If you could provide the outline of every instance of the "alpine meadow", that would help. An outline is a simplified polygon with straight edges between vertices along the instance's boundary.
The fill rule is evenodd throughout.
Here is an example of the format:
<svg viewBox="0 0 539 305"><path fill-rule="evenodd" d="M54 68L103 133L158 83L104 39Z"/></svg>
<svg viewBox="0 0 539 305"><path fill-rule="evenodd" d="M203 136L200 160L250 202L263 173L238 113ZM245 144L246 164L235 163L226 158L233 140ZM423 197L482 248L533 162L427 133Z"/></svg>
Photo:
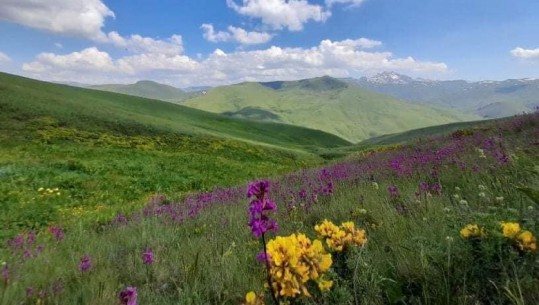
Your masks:
<svg viewBox="0 0 539 305"><path fill-rule="evenodd" d="M504 2L458 0L451 2L368 0L292 0L146 1L92 0L0 1L0 113L0 305L190 305L207 304L268 305L539 305L539 44L539 4L534 1Z"/></svg>

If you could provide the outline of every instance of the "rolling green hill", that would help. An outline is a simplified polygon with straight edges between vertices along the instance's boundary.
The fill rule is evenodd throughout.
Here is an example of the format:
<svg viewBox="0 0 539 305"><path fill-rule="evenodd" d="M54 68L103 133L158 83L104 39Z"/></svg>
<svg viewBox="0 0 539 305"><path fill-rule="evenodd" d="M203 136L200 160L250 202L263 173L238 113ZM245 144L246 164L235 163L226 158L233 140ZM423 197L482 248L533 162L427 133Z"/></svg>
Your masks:
<svg viewBox="0 0 539 305"><path fill-rule="evenodd" d="M414 105L386 96L350 85L342 81L329 77L311 79L290 82L244 83L236 85L219 87L209 90L207 94L186 100L182 104L191 107L207 111L224 114L229 116L285 123L321 130L337 135L352 142L357 142L372 137L417 128L454 122L478 119L477 116L464 114L451 110L420 105Z"/></svg>
<svg viewBox="0 0 539 305"><path fill-rule="evenodd" d="M119 94L53 84L0 73L0 93L3 97L0 105L15 112L29 116L47 116L55 118L64 124L87 130L109 131L113 130L132 134L152 132L177 133L188 135L201 135L222 137L268 145L280 148L301 149L311 146L333 147L348 144L345 140L324 132L288 125L235 119L165 102Z"/></svg>
<svg viewBox="0 0 539 305"><path fill-rule="evenodd" d="M217 186L236 185L258 176L270 176L320 163L324 160L311 152L349 144L345 140L324 132L280 124L234 119L166 102L101 91L58 85L0 73L0 238L24 228L39 228L55 222L68 222L80 219L103 221L109 219L119 211L130 211L140 206L156 193L165 194L173 199L180 198L190 192L207 190ZM58 189L58 194L42 194L41 188Z"/></svg>
<svg viewBox="0 0 539 305"><path fill-rule="evenodd" d="M92 86L88 88L99 90L120 93L146 98L164 100L162 101L177 102L183 100L194 95L175 88L175 87L147 80L139 81L133 84L108 84Z"/></svg>

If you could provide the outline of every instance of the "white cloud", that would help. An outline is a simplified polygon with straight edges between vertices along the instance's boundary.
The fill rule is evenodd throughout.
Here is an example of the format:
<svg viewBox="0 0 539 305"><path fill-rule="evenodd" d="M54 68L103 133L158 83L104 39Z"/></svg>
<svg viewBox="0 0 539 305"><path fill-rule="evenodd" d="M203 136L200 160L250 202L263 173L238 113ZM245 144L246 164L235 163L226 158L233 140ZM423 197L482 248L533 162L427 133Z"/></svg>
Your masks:
<svg viewBox="0 0 539 305"><path fill-rule="evenodd" d="M250 32L238 27L228 26L228 32L222 31L216 32L212 24L204 24L200 27L203 31L203 37L207 40L214 43L221 42L236 42L245 45L261 44L266 43L272 39L273 35L268 33L262 32L258 32L254 31Z"/></svg>
<svg viewBox="0 0 539 305"><path fill-rule="evenodd" d="M0 52L0 63L4 63L12 61L11 60L11 58L9 56L2 52Z"/></svg>
<svg viewBox="0 0 539 305"><path fill-rule="evenodd" d="M109 33L99 41L112 44L117 47L124 48L135 53L157 53L169 55L175 55L183 53L183 46L182 37L179 35L173 35L166 40L160 40L147 37L143 37L137 34L133 35L127 38L122 36L114 31Z"/></svg>
<svg viewBox="0 0 539 305"><path fill-rule="evenodd" d="M53 53L43 53L39 54L34 62L23 64L23 70L36 73L51 72L49 71L60 70L76 72L95 72L106 73L119 71L119 67L114 62L108 53L100 51L94 47L90 47L79 52L75 52L65 55L57 55ZM129 72L125 70L122 72Z"/></svg>
<svg viewBox="0 0 539 305"><path fill-rule="evenodd" d="M523 59L539 59L539 48L533 49L526 49L519 47L516 48L510 51L511 55L516 58Z"/></svg>
<svg viewBox="0 0 539 305"><path fill-rule="evenodd" d="M100 0L0 0L0 19L20 24L26 26L59 34L85 38L100 43L111 44L117 47L126 49L134 53L163 53L169 55L175 55L183 53L182 36L174 35L165 40L156 39L135 34L128 37L121 36L118 32L112 31L107 34L102 31L106 18L115 16L113 12ZM56 47L61 48L61 44L56 44Z"/></svg>
<svg viewBox="0 0 539 305"><path fill-rule="evenodd" d="M208 85L218 85L249 81L292 80L327 75L338 77L355 77L385 71L393 71L418 76L430 76L445 72L448 70L446 63L422 61L410 57L398 58L390 52L381 52L371 49L383 44L379 41L361 38L339 41L323 40L317 46L309 48L283 48L275 46L260 50L225 52L219 48L204 59L197 59L178 54L152 53L143 53L112 59L110 55L95 48L89 48L81 51L63 55L45 53L38 55L34 61L23 66L23 70L35 77L57 81L67 80L87 83L130 82L140 79L151 79L179 86Z"/></svg>
<svg viewBox="0 0 539 305"><path fill-rule="evenodd" d="M247 16L260 19L265 24L275 29L280 29L287 28L291 31L298 31L302 30L304 24L311 20L317 22L324 22L331 16L331 12L325 10L319 5L314 5L305 0L242 0L242 4L238 4L235 0L227 0L227 5L238 13Z"/></svg>
<svg viewBox="0 0 539 305"><path fill-rule="evenodd" d="M350 6L357 6L364 2L366 0L325 0L326 5L329 7L333 6L335 4L347 4Z"/></svg>
<svg viewBox="0 0 539 305"><path fill-rule="evenodd" d="M100 0L1 0L0 19L24 25L30 27L56 33L92 39L97 39L105 35L101 30L104 24L106 18L115 16L113 12Z"/></svg>

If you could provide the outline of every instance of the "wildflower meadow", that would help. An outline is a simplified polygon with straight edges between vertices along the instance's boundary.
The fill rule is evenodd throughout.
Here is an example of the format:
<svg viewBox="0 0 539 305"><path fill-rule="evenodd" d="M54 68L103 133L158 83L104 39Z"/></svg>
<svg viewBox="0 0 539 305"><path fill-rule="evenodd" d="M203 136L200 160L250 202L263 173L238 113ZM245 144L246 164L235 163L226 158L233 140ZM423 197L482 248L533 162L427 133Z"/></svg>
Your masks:
<svg viewBox="0 0 539 305"><path fill-rule="evenodd" d="M99 304L246 304L539 304L539 259L537 245L539 230L539 116L538 112L480 124L442 136L417 138L404 144L363 148L345 158L278 176L260 174L260 178L234 187L215 186L211 191L187 194L182 200L169 200L166 194L155 194L141 210L120 213L106 221L92 225L74 220L26 228L9 236L0 248L0 305ZM51 186L36 191L45 199L60 197L63 190Z"/></svg>

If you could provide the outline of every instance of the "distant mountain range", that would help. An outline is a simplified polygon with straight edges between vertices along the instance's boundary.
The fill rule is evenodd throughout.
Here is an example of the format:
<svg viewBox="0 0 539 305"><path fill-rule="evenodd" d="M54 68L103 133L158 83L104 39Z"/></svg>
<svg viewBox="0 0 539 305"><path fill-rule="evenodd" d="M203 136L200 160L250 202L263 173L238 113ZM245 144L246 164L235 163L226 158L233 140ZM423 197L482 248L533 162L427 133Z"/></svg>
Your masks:
<svg viewBox="0 0 539 305"><path fill-rule="evenodd" d="M511 79L503 81L486 81L472 82L461 80L442 81L419 79L414 79L408 76L390 72L384 72L371 77L363 77L359 79L345 79L347 83L405 100L412 103L434 105L452 108L467 113L472 113L487 118L495 118L533 111L539 104L539 80L531 79Z"/></svg>
<svg viewBox="0 0 539 305"><path fill-rule="evenodd" d="M365 89L331 77L327 76L296 81L256 82L248 82L234 85L211 88L206 94L182 101L183 105L211 112L224 114L231 117L245 118L263 121L270 121L290 124L329 132L352 142L357 142L375 136L417 128L460 121L475 120L480 117L436 106L416 105Z"/></svg>
<svg viewBox="0 0 539 305"><path fill-rule="evenodd" d="M155 82L153 81L143 80L132 84L110 84L90 86L87 88L93 89L118 93L166 101L171 102L178 102L197 94L193 92L186 92L175 87Z"/></svg>

